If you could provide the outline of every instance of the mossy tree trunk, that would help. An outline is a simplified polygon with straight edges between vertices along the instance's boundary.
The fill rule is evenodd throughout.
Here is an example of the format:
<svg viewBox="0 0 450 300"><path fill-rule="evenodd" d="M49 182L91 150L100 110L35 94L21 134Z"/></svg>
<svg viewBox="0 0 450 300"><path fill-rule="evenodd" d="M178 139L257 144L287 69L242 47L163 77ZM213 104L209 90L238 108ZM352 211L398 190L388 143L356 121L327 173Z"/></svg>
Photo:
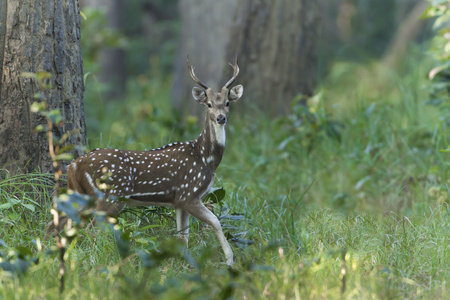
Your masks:
<svg viewBox="0 0 450 300"><path fill-rule="evenodd" d="M316 47L320 25L320 12L319 1L299 0L278 1L274 0L233 0L225 1L203 0L180 0L180 13L182 20L182 35L174 79L173 98L175 105L183 111L187 108L189 112L196 113L195 104L190 101L190 90L194 84L189 77L185 62L186 53L190 53L190 61L196 68L196 75L207 84L216 89L220 87L231 77L232 71L226 61L233 61L234 53L238 53L241 72L236 82L244 84L244 100L255 104L263 110L274 115L286 114L293 100L297 95L312 96L316 77Z"/></svg>
<svg viewBox="0 0 450 300"><path fill-rule="evenodd" d="M65 133L73 130L78 131L68 138L67 143L77 146L85 145L85 126L83 104L82 100L84 91L82 61L80 43L80 14L78 0L67 0L63 1L55 0L2 0L0 6L0 168L14 171L20 169L28 173L38 167L43 172L49 172L53 168L48 152L48 145L45 133L36 134L33 129L39 124L45 124L45 120L30 111L31 104L35 101L34 94L38 92L37 86L33 79L22 77L23 72L36 73L42 71L49 72L51 76L50 81L52 88L45 93L50 110L59 108L64 120L63 126L54 130L54 134L56 138L60 137ZM83 152L79 147L76 154Z"/></svg>

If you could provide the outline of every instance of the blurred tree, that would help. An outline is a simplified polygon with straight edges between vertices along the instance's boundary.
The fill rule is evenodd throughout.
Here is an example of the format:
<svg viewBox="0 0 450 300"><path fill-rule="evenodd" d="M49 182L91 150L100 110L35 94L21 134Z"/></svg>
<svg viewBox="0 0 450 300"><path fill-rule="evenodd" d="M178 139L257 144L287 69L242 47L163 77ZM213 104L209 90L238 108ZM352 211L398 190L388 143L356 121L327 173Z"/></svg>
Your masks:
<svg viewBox="0 0 450 300"><path fill-rule="evenodd" d="M404 55L410 42L420 40L427 36L427 30L419 16L426 6L427 2L423 0L380 0L376 1L368 0L325 0L323 7L323 23L322 32L319 42L319 78L326 76L334 60L362 61L377 58L382 58L384 63L390 66L396 66Z"/></svg>
<svg viewBox="0 0 450 300"><path fill-rule="evenodd" d="M34 72L45 71L51 74L49 82L53 87L46 94L47 101L50 109L60 109L64 122L62 129L55 129L54 134L56 138L60 138L63 134L75 129L79 131L69 137L67 143L77 145L85 145L85 129L83 105L82 101L84 88L82 62L80 46L80 14L78 0L61 1L57 0L16 0L16 1L0 1L0 142L0 168L13 171L19 168L29 172L39 166L42 172L51 171L52 163L48 153L48 145L45 133L36 134L34 130L37 125L44 122L43 118L33 114L30 110L30 105L35 101L34 95L39 92L33 79L22 77L24 72Z"/></svg>
<svg viewBox="0 0 450 300"><path fill-rule="evenodd" d="M104 95L106 99L116 99L124 95L125 89L127 72L126 71L125 54L124 50L119 47L113 47L109 45L103 45L98 54L100 65L100 71L99 78L102 83L105 83L107 88ZM124 4L122 0L90 0L87 4L91 7L97 9L104 10L106 18L106 26L116 32L120 32L123 28L124 24Z"/></svg>
<svg viewBox="0 0 450 300"><path fill-rule="evenodd" d="M420 17L422 16L429 4L425 1L419 1L409 10L407 14L403 16L402 21L396 29L392 38L382 57L382 62L386 65L390 67L396 67L405 55L410 42L415 40L422 27L423 27L424 19Z"/></svg>
<svg viewBox="0 0 450 300"><path fill-rule="evenodd" d="M127 56L127 71L130 76L142 75L148 72L149 67L151 76L159 76L166 77L172 73L173 69L173 60L175 55L180 28L180 22L177 8L178 0L128 0L125 4L125 11L127 18L125 24L124 31L128 39Z"/></svg>
<svg viewBox="0 0 450 300"><path fill-rule="evenodd" d="M194 84L188 74L185 61L187 52L190 54L192 64L197 67L196 75L209 86L217 90L228 80L232 73L227 61L233 61L234 53L238 53L241 72L236 82L244 84L244 99L255 104L265 111L275 114L283 114L287 112L294 97L301 95L307 97L312 95L316 76L316 42L318 34L320 11L318 1L298 0L277 1L269 0L218 1L210 0L180 0L179 6L182 23L182 34L176 64L173 87L173 100L178 109L198 114L200 108L191 101L190 90Z"/></svg>

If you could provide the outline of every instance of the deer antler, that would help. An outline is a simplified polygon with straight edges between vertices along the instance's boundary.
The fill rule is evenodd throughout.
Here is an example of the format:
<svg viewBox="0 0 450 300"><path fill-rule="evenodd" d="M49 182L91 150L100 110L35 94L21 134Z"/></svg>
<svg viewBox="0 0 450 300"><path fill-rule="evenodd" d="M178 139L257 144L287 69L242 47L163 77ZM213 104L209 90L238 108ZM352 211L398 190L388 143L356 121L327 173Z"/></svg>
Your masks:
<svg viewBox="0 0 450 300"><path fill-rule="evenodd" d="M188 54L186 60L187 64L190 74L191 77L195 83L196 83L204 89L207 90L209 87L205 84L200 81L196 76L194 72L194 68L195 69L189 62L189 56Z"/></svg>
<svg viewBox="0 0 450 300"><path fill-rule="evenodd" d="M234 65L230 63L228 64L233 68L234 72L232 78L226 83L224 87L228 89L233 83L236 79L238 74L239 74L239 68L237 63L238 61L237 57L237 53L236 52L235 61Z"/></svg>

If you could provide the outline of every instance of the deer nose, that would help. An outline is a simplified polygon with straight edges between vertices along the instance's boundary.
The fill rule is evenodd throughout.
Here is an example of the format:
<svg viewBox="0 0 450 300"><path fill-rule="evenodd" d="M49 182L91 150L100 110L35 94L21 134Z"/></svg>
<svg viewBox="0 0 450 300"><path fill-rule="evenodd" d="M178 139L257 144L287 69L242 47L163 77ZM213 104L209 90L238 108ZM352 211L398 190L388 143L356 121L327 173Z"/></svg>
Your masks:
<svg viewBox="0 0 450 300"><path fill-rule="evenodd" d="M226 122L226 116L222 114L220 114L217 118L217 123L220 124L225 124Z"/></svg>

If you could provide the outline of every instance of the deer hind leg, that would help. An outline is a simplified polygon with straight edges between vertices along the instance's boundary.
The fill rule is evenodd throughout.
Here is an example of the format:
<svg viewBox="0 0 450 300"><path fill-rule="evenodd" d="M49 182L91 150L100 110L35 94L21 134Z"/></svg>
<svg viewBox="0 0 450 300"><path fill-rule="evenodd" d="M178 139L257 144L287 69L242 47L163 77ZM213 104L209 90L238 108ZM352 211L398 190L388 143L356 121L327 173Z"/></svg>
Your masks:
<svg viewBox="0 0 450 300"><path fill-rule="evenodd" d="M108 202L103 199L96 199L96 195L97 196L96 190L97 188L93 181L91 175L87 172L81 172L81 174L76 174L73 166L69 164L68 175L68 188L79 193L88 195L94 198L97 203L96 207L97 211L104 212L110 216L117 216L118 212L125 206L125 203L112 203ZM46 229L45 239L47 239L51 236L56 236L65 226L69 219L67 216L59 217L58 227L57 225L56 227L53 220L47 224ZM92 220L87 227L89 229L95 224L95 220Z"/></svg>
<svg viewBox="0 0 450 300"><path fill-rule="evenodd" d="M180 208L176 208L176 212L177 230L179 238L185 243L186 247L188 246L189 228L189 213L184 210Z"/></svg>
<svg viewBox="0 0 450 300"><path fill-rule="evenodd" d="M221 225L217 217L207 208L203 204L200 200L189 203L184 207L182 207L194 217L205 223L211 227L216 234L223 249L226 258L226 262L229 266L233 265L233 253L231 248L224 234L223 233Z"/></svg>
<svg viewBox="0 0 450 300"><path fill-rule="evenodd" d="M44 239L48 241L49 237L54 237L60 233L68 221L70 219L66 216L62 216L64 217L59 216L58 223L57 227L53 220L47 223L45 233ZM69 165L68 172L68 188L72 190L78 191L80 193L85 193L82 186L75 180L75 173L73 165Z"/></svg>
<svg viewBox="0 0 450 300"><path fill-rule="evenodd" d="M101 213L105 213L108 216L113 217L115 218L124 207L127 204L123 202L113 202L109 199L107 195L105 195L105 198L101 198L96 200L96 211ZM95 226L96 222L95 218L90 220L89 224L87 225L87 229L90 229Z"/></svg>
<svg viewBox="0 0 450 300"><path fill-rule="evenodd" d="M69 218L66 216L62 217L59 217L58 226L55 226L54 221L54 220L51 221L47 223L45 233L44 240L48 240L50 236L51 237L54 237L59 234L59 233L64 227L67 222L68 222Z"/></svg>

